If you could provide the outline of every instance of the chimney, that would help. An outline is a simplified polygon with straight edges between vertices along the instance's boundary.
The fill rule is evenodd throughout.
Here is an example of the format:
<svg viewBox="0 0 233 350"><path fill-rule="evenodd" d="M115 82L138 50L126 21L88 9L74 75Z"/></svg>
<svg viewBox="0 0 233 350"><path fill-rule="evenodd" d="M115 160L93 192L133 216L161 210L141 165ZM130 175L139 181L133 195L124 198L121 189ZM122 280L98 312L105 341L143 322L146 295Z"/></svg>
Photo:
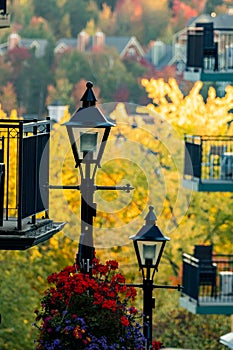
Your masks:
<svg viewBox="0 0 233 350"><path fill-rule="evenodd" d="M89 36L88 33L87 34L84 30L82 31L78 34L77 43L77 49L82 52L84 52L86 50L86 46L87 46L89 40Z"/></svg>
<svg viewBox="0 0 233 350"><path fill-rule="evenodd" d="M103 32L99 31L97 31L94 36L93 41L93 47L96 48L103 48L105 45L105 34Z"/></svg>
<svg viewBox="0 0 233 350"><path fill-rule="evenodd" d="M19 46L20 41L20 37L17 33L13 33L9 35L8 40L8 51L13 49L18 46Z"/></svg>

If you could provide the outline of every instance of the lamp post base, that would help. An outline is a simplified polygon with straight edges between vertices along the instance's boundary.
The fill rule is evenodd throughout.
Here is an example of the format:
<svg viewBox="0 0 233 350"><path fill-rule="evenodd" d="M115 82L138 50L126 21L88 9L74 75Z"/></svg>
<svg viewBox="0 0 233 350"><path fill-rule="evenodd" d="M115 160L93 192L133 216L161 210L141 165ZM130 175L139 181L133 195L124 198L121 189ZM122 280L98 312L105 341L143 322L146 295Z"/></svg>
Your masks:
<svg viewBox="0 0 233 350"><path fill-rule="evenodd" d="M79 244L79 247L78 252L76 256L76 264L79 265L82 272L91 276L92 272L92 262L95 256L95 251L94 247L86 246L88 245Z"/></svg>

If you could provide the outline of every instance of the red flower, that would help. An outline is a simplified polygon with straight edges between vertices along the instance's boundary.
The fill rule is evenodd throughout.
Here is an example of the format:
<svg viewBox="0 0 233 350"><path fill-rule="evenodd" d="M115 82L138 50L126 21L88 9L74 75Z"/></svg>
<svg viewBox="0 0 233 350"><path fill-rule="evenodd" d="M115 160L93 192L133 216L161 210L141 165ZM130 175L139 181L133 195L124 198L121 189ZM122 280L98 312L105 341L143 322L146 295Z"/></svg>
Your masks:
<svg viewBox="0 0 233 350"><path fill-rule="evenodd" d="M152 349L154 350L158 350L162 349L162 343L159 341L153 341L152 344Z"/></svg>
<svg viewBox="0 0 233 350"><path fill-rule="evenodd" d="M129 307L128 304L135 298L136 292L135 288L127 287L125 283L125 277L116 271L118 267L118 263L112 259L102 265L96 257L93 261L92 277L82 273L77 265L64 268L61 272L50 275L47 280L53 285L46 292L41 302L42 312L36 311L36 320L40 322L40 335L38 341L38 350L45 350L48 343L52 345L54 341L59 341L60 346L64 348L75 345L79 349L85 349L89 343L94 341L95 338L101 339L104 334L109 345L116 343L122 345L122 338L126 349L134 343L142 345L143 338L139 330L141 328L136 321L137 310L134 306ZM123 327L127 327L127 337L125 337L126 329ZM108 317L108 322L102 322ZM100 318L101 328L98 324Z"/></svg>
<svg viewBox="0 0 233 350"><path fill-rule="evenodd" d="M121 324L125 326L128 326L129 324L129 320L124 316L122 316L121 319Z"/></svg>
<svg viewBox="0 0 233 350"><path fill-rule="evenodd" d="M104 300L104 297L100 294L97 292L95 293L94 294L94 303L92 304L99 305L97 304L102 304Z"/></svg>
<svg viewBox="0 0 233 350"><path fill-rule="evenodd" d="M118 262L114 260L110 260L106 262L106 264L109 268L110 270L114 270L118 269Z"/></svg>
<svg viewBox="0 0 233 350"><path fill-rule="evenodd" d="M131 306L129 309L129 313L132 314L137 314L138 311L137 310L134 306Z"/></svg>
<svg viewBox="0 0 233 350"><path fill-rule="evenodd" d="M110 310L115 311L116 311L116 301L114 300L104 300L103 305L102 303L102 308L112 309Z"/></svg>
<svg viewBox="0 0 233 350"><path fill-rule="evenodd" d="M51 275L47 277L48 283L52 283L56 282L57 278L57 273L55 273L51 274Z"/></svg>
<svg viewBox="0 0 233 350"><path fill-rule="evenodd" d="M121 274L115 274L117 275L113 276L112 281L119 283L125 283L125 277Z"/></svg>
<svg viewBox="0 0 233 350"><path fill-rule="evenodd" d="M137 293L135 288L133 287L129 287L127 291L127 295L126 293L127 298L132 298L132 300L136 300L135 299Z"/></svg>

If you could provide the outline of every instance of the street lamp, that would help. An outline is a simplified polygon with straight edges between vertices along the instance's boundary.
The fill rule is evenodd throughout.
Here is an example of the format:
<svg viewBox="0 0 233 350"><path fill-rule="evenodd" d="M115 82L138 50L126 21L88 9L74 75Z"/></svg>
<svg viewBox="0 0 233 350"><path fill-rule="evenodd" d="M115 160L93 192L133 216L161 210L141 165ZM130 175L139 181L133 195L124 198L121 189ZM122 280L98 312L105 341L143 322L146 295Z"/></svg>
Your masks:
<svg viewBox="0 0 233 350"><path fill-rule="evenodd" d="M81 107L75 111L70 120L64 125L66 126L76 165L80 170L81 183L78 187L81 193L81 233L79 245L79 250L77 256L77 260L84 272L90 272L90 264L94 256L93 231L93 219L96 215L96 203L93 202L95 189L108 189L106 188L101 188L94 185L94 180L97 169L100 167L100 163L107 141L112 126L115 126L114 122L107 119L103 114L95 105L97 100L92 89L93 85L91 82L87 82L86 86L87 88L81 100L83 102Z"/></svg>
<svg viewBox="0 0 233 350"><path fill-rule="evenodd" d="M103 155L111 128L115 126L114 122L106 118L102 112L95 106L97 100L92 89L93 85L90 81L86 83L86 90L81 100L83 106L76 110L69 121L63 125L66 126L75 162L75 167L79 169L80 175L80 185L49 185L49 189L68 189L79 190L81 193L81 232L78 253L76 257L76 263L80 265L81 271L91 275L92 271L91 263L95 255L95 251L93 241L93 222L96 215L96 203L94 203L94 193L98 190L118 190L128 192L134 189L128 183L124 186L105 186L95 185L94 181L97 170L100 166L101 159Z"/></svg>
<svg viewBox="0 0 233 350"><path fill-rule="evenodd" d="M155 306L155 301L152 296L153 288L163 288L163 286L153 286L153 279L156 271L158 271L158 267L166 242L170 240L170 238L164 236L158 227L155 223L157 219L153 211L153 206L149 206L149 211L145 218L145 224L139 231L135 236L131 236L130 239L132 239L134 243L135 252L138 260L139 268L142 272L143 282L142 289L143 287L143 330L146 341L146 349L150 349L152 344L152 310Z"/></svg>

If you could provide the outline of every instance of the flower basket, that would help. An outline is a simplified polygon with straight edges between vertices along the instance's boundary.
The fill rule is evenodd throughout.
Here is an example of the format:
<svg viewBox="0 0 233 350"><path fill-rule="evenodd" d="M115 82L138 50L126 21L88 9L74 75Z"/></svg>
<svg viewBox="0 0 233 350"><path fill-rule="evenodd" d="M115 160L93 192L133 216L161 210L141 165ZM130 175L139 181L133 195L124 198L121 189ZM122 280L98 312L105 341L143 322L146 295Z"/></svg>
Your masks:
<svg viewBox="0 0 233 350"><path fill-rule="evenodd" d="M97 258L93 260L92 278L82 272L75 266L68 266L58 273L54 273L48 277L48 281L52 286L46 291L44 296L41 301L41 310L36 312L36 325L38 328L38 339L35 341L37 350L53 350L62 349L70 350L85 349L89 350L120 349L143 349L144 337L141 331L141 326L138 322L141 317L136 308L132 304L136 296L136 292L135 288L126 286L124 276L117 272L118 264L116 261L108 261L102 265Z"/></svg>

